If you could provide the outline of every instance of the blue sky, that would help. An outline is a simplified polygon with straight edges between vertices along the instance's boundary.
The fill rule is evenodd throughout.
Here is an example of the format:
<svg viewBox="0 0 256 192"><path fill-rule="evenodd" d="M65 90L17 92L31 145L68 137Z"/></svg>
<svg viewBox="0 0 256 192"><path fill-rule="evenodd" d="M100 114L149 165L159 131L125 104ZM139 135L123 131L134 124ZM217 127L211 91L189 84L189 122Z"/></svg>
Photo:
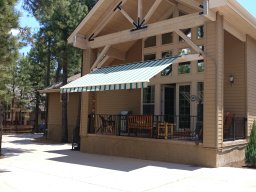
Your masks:
<svg viewBox="0 0 256 192"><path fill-rule="evenodd" d="M22 8L22 0L19 0L18 5L17 3L16 9L20 11L22 14L22 16L19 21L21 26L24 27L26 26L31 27L32 31L32 32L36 32L39 28L40 27L39 24L33 16L29 14L24 10ZM256 17L256 5L255 0L237 0L239 3L253 15ZM30 49L30 47L29 46L20 50L21 54L23 53L26 54Z"/></svg>

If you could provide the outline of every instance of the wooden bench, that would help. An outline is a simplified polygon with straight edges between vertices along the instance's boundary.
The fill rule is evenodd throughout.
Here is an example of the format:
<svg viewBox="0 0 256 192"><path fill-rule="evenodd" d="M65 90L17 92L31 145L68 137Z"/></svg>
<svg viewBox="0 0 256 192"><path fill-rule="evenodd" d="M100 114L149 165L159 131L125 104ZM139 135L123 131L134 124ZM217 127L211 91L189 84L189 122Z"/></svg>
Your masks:
<svg viewBox="0 0 256 192"><path fill-rule="evenodd" d="M135 130L137 136L137 131L140 130L147 130L149 133L150 137L152 137L153 121L153 116L151 115L129 115L128 118L128 127L129 135L132 130Z"/></svg>

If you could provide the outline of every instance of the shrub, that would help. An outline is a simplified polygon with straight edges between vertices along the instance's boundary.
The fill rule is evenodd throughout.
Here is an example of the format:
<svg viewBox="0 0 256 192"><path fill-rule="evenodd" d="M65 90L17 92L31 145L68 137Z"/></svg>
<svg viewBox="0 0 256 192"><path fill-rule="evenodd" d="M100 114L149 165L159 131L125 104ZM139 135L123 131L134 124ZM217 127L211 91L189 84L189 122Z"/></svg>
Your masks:
<svg viewBox="0 0 256 192"><path fill-rule="evenodd" d="M250 136L249 141L247 145L245 153L245 157L246 163L250 165L251 166L252 166L256 167L256 122L254 121L252 129Z"/></svg>

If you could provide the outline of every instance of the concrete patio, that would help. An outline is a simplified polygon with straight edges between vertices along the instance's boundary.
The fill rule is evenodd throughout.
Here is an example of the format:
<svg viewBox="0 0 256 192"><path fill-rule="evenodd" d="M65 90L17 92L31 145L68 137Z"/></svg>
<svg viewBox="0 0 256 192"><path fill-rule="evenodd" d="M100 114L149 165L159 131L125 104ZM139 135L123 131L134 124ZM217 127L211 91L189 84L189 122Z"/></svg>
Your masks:
<svg viewBox="0 0 256 192"><path fill-rule="evenodd" d="M256 192L256 170L224 167L220 168L212 168L194 167L194 166L133 159L82 153L71 150L71 145L67 144L61 144L33 141L37 138L42 137L41 135L25 134L19 135L7 135L3 136L3 144L2 144L4 156L0 158L0 192L27 191L25 192L36 191L76 191L99 192L115 192L119 191L130 192L145 192L190 191L190 192L211 191L231 191Z"/></svg>

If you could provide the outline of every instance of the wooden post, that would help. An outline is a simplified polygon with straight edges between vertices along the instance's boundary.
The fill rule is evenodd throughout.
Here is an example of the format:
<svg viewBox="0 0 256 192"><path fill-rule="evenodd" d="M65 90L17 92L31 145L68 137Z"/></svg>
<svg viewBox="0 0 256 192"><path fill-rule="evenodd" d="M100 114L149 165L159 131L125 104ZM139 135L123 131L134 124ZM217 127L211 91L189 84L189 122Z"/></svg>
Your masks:
<svg viewBox="0 0 256 192"><path fill-rule="evenodd" d="M85 92L81 94L81 112L80 131L80 136L87 136L88 132L88 124L89 106L89 94L91 93ZM88 74L90 71L91 67L93 64L96 58L96 54L95 54L94 50L90 49L86 49L83 53L83 69L82 76ZM81 143L81 147L83 147L83 143Z"/></svg>

